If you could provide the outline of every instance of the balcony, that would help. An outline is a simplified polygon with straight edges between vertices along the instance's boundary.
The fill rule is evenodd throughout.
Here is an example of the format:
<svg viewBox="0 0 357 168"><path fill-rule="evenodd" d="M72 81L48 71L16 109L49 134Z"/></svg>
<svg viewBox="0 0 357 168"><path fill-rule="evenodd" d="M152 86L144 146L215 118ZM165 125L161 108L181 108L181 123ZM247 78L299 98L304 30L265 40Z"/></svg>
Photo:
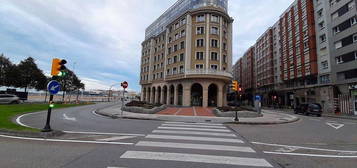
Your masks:
<svg viewBox="0 0 357 168"><path fill-rule="evenodd" d="M233 75L230 73L225 71L221 71L212 69L195 69L193 70L187 70L186 73L187 76L194 75L194 76L198 75L202 75L206 76L204 75L213 76L220 76L229 78L233 78Z"/></svg>

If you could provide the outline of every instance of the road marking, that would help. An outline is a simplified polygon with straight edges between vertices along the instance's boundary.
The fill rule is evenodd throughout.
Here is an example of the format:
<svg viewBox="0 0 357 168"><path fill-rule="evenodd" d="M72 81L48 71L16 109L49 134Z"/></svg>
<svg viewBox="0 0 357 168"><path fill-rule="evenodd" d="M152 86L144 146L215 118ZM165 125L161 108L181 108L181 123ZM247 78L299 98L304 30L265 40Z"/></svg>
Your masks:
<svg viewBox="0 0 357 168"><path fill-rule="evenodd" d="M57 139L52 139L36 138L19 137L14 136L0 135L0 137L15 139L27 140L38 141L55 142L61 142L76 143L80 143L97 144L102 144L119 145L135 145L132 143L115 142L107 142L91 141L87 141L73 140Z"/></svg>
<svg viewBox="0 0 357 168"><path fill-rule="evenodd" d="M264 151L264 153L269 154L285 155L300 156L306 156L317 157L332 158L357 158L357 156L349 156L333 155L325 155L313 154L297 153L290 153L274 152Z"/></svg>
<svg viewBox="0 0 357 168"><path fill-rule="evenodd" d="M34 112L36 113L32 113L24 114L16 118L16 123L22 126L31 128L35 128L36 127L32 127L25 124L21 122L21 118L26 117L24 116L31 115L40 113L44 113L42 112Z"/></svg>
<svg viewBox="0 0 357 168"><path fill-rule="evenodd" d="M223 145L215 145L201 144L183 143L179 143L161 142L145 141L141 141L137 143L136 146L140 146L157 147L176 148L191 149L210 150L226 151L243 152L255 153L255 152L252 148L248 147L231 146Z"/></svg>
<svg viewBox="0 0 357 168"><path fill-rule="evenodd" d="M134 159L156 160L169 161L194 162L202 163L219 164L235 165L246 166L267 167L273 167L271 164L264 159L252 158L237 157L219 156L208 155L190 154L177 153L157 152L133 151L127 151L119 158Z"/></svg>
<svg viewBox="0 0 357 168"><path fill-rule="evenodd" d="M117 136L115 137L100 139L95 139L98 141L107 141L105 142L120 140L134 138L137 136Z"/></svg>
<svg viewBox="0 0 357 168"><path fill-rule="evenodd" d="M181 134L198 135L204 135L217 136L234 137L238 137L234 134L226 133L220 133L206 132L190 131L176 131L172 130L174 131L168 130L155 130L151 132L154 133L158 133L175 134Z"/></svg>
<svg viewBox="0 0 357 168"><path fill-rule="evenodd" d="M180 124L162 124L162 126L167 126L182 127L189 127L204 128L215 128L222 129L226 129L226 127L224 126L216 126L200 125L196 125Z"/></svg>
<svg viewBox="0 0 357 168"><path fill-rule="evenodd" d="M214 123L200 123L186 122L165 122L165 124L182 124L197 125L210 125L221 126L224 124Z"/></svg>
<svg viewBox="0 0 357 168"><path fill-rule="evenodd" d="M76 118L72 117L68 117L64 112L63 117L65 120L76 121Z"/></svg>
<svg viewBox="0 0 357 168"><path fill-rule="evenodd" d="M162 126L158 127L158 129L164 129L179 130L188 130L203 131L218 132L231 132L230 130L226 129L211 129L197 128L193 128L177 127L160 127Z"/></svg>
<svg viewBox="0 0 357 168"><path fill-rule="evenodd" d="M202 141L220 142L241 143L245 143L242 140L236 139L218 138L206 137L200 137L186 136L182 136L164 135L158 135L150 134L145 137L146 138L159 139L163 139L180 140L185 140Z"/></svg>
<svg viewBox="0 0 357 168"><path fill-rule="evenodd" d="M261 145L271 146L284 147L288 147L302 149L314 150L321 151L336 152L351 153L357 153L357 151L353 151L339 150L328 149L318 148L307 147L297 146L282 145L278 144L260 143L262 142L252 142L250 143Z"/></svg>
<svg viewBox="0 0 357 168"><path fill-rule="evenodd" d="M88 134L103 135L111 135L126 136L147 136L144 134L137 134L121 133L113 133L97 132L85 132L69 131L62 131L66 133L81 134Z"/></svg>
<svg viewBox="0 0 357 168"><path fill-rule="evenodd" d="M343 127L345 125L343 124L332 122L326 122L326 124L337 130Z"/></svg>

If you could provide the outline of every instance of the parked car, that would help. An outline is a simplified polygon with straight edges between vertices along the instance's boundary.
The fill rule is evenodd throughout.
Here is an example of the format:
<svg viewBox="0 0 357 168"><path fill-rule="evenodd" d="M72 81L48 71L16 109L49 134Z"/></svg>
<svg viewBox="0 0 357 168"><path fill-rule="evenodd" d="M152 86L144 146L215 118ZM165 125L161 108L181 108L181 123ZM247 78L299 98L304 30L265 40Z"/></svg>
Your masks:
<svg viewBox="0 0 357 168"><path fill-rule="evenodd" d="M0 94L0 104L19 104L20 102L20 98L18 96L10 94Z"/></svg>
<svg viewBox="0 0 357 168"><path fill-rule="evenodd" d="M294 110L295 114L300 113L302 113L306 115L313 114L318 115L316 116L321 117L322 113L322 106L320 104L316 103L313 103L309 104L301 104L297 106Z"/></svg>

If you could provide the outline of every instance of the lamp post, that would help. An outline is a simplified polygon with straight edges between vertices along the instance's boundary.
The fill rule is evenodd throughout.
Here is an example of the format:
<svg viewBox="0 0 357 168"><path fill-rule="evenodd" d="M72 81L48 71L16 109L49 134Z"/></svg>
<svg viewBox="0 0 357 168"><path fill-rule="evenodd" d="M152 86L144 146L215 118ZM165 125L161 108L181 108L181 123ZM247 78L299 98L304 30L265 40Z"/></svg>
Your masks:
<svg viewBox="0 0 357 168"><path fill-rule="evenodd" d="M116 85L120 85L117 83L112 85L111 85L108 92L108 102L110 102L110 95L112 87Z"/></svg>

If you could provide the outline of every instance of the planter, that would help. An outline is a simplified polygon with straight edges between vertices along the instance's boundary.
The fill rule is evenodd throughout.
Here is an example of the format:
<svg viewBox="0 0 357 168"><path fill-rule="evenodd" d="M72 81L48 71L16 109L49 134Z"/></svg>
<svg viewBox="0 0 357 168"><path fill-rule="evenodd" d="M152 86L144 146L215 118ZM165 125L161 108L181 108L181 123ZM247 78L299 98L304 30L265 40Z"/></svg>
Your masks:
<svg viewBox="0 0 357 168"><path fill-rule="evenodd" d="M133 106L127 107L129 106L122 107L123 112L124 111L136 113L149 114L154 114L161 111L166 109L168 107L165 105L163 105L159 107L155 107L151 109L144 108L142 107L137 107Z"/></svg>

